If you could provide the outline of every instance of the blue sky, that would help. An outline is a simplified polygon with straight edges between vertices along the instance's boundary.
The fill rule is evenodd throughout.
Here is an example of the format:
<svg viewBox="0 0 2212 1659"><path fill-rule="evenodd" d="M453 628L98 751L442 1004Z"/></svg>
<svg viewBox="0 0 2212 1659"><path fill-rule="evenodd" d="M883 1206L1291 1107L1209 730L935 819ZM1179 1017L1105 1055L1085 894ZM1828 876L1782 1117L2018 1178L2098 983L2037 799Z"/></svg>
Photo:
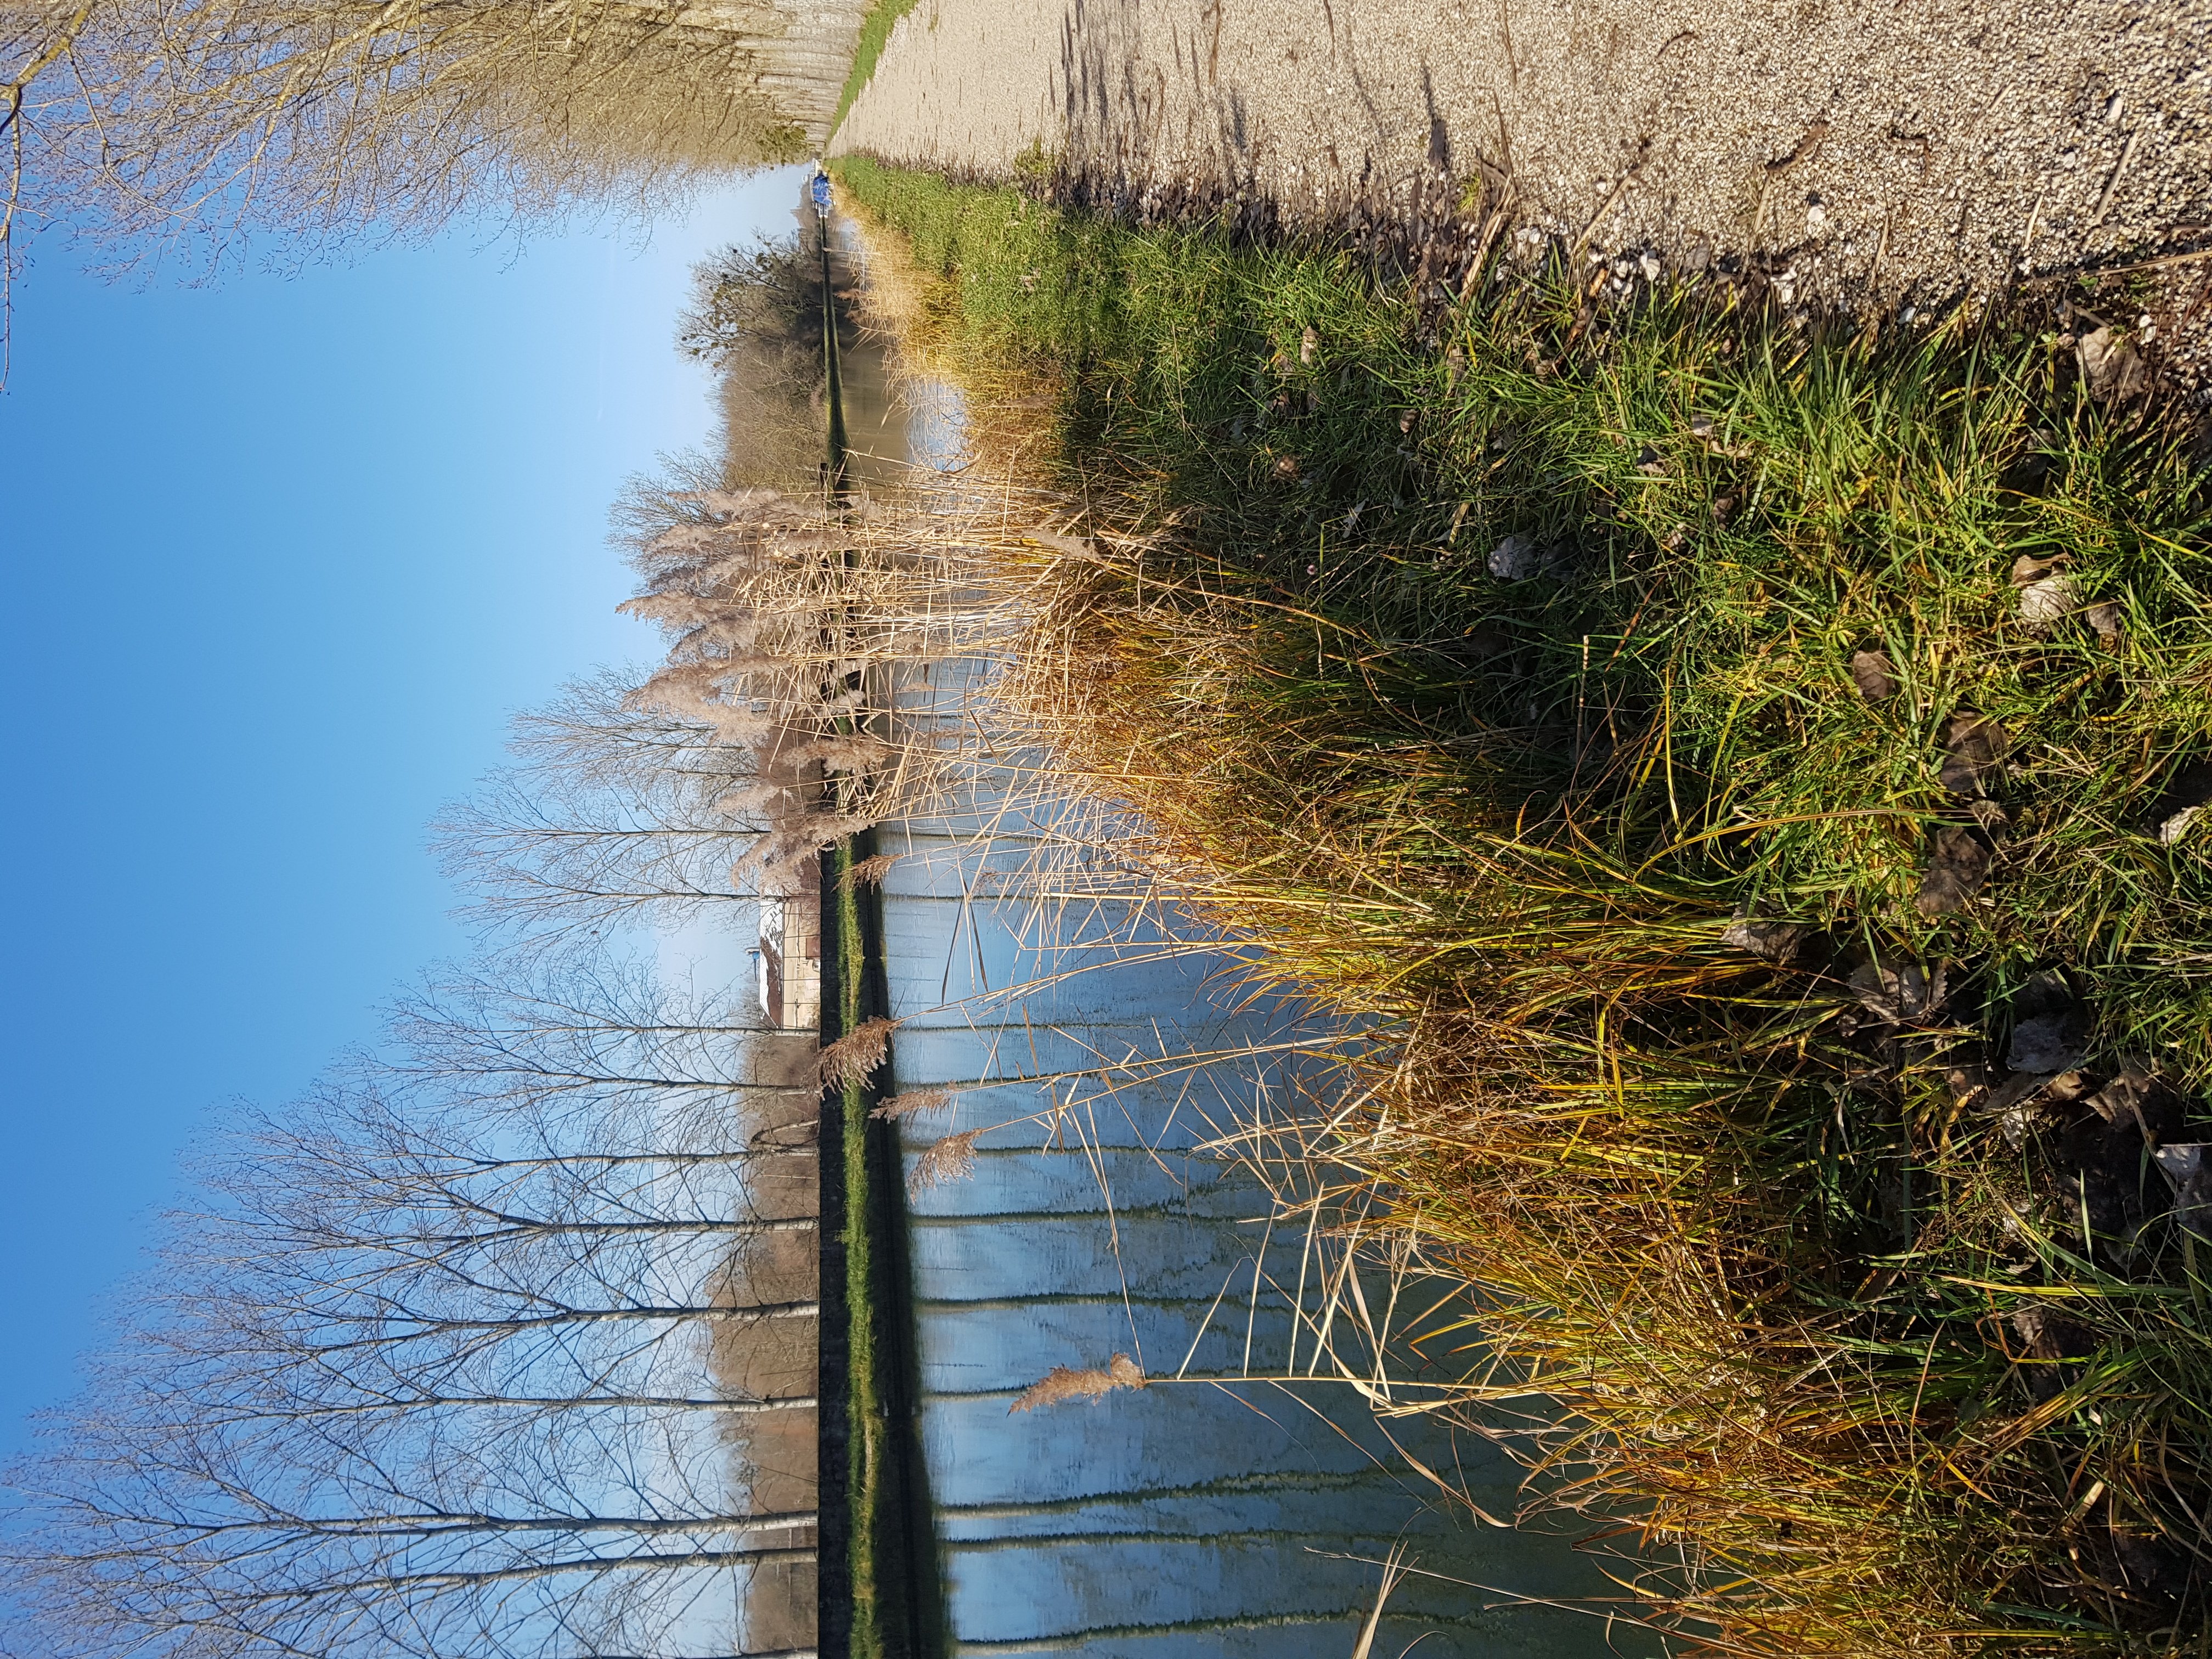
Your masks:
<svg viewBox="0 0 2212 1659"><path fill-rule="evenodd" d="M734 185L641 238L611 227L500 243L459 228L426 249L376 251L352 265L194 288L114 286L42 259L16 289L13 376L0 404L5 777L5 1073L0 1073L0 1455L21 1444L26 1413L67 1393L74 1356L95 1338L102 1295L135 1265L152 1213L178 1192L178 1158L211 1107L235 1097L274 1103L296 1091L340 1048L375 1036L380 1000L426 963L465 948L424 843L428 819L498 759L507 717L594 665L649 657L654 637L615 615L626 574L605 539L606 507L626 476L706 435L708 383L670 343L691 261L757 228L788 230L803 175L788 170Z"/></svg>

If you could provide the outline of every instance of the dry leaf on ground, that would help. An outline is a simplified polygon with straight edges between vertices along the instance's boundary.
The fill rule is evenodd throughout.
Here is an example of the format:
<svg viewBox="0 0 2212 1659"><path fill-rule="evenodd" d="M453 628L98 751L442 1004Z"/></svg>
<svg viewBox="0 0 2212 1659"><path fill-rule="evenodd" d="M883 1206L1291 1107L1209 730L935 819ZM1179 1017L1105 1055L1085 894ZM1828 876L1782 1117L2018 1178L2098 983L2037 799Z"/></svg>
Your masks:
<svg viewBox="0 0 2212 1659"><path fill-rule="evenodd" d="M1869 702L1884 700L1895 695L1899 688L1893 665L1884 652L1863 650L1855 653L1850 662L1850 675L1862 696Z"/></svg>
<svg viewBox="0 0 2212 1659"><path fill-rule="evenodd" d="M1917 963L1898 964L1869 958L1852 972L1847 982L1856 1000L1872 1014L1889 1024L1914 1024L1936 1014L1948 999L1948 988L1940 965L1932 978Z"/></svg>
<svg viewBox="0 0 2212 1659"><path fill-rule="evenodd" d="M1721 943L1775 962L1784 962L1794 956L1811 930L1807 926L1782 921L1757 918L1739 911L1721 934Z"/></svg>
<svg viewBox="0 0 2212 1659"><path fill-rule="evenodd" d="M2123 401L2141 392L2148 380L2145 366L2131 343L2106 325L2080 337L2076 344L2077 359L2092 396L2101 401Z"/></svg>
<svg viewBox="0 0 2212 1659"><path fill-rule="evenodd" d="M1953 825L1936 833L1917 902L1920 914L1931 917L1956 911L1979 890L1987 875L1990 853L1980 836L1969 829Z"/></svg>
<svg viewBox="0 0 2212 1659"><path fill-rule="evenodd" d="M2170 1143L2158 1147L2151 1156L2174 1194L2173 1212L2183 1224L2199 1237L2212 1237L2212 1159L2206 1158L2207 1146L2204 1143Z"/></svg>
<svg viewBox="0 0 2212 1659"><path fill-rule="evenodd" d="M2020 1022L2014 1030L2007 1056L2008 1065L2015 1071L2030 1073L2056 1073L2067 1070L2082 1058L2079 1018L2071 1009L2039 1014Z"/></svg>
<svg viewBox="0 0 2212 1659"><path fill-rule="evenodd" d="M1500 540L1489 556L1486 563L1490 574L1502 580L1515 581L1524 580L1540 574L1545 564L1544 557L1532 538L1522 534L1510 534Z"/></svg>
<svg viewBox="0 0 2212 1659"><path fill-rule="evenodd" d="M2031 583L2020 589L2020 613L2022 624L2030 633L2039 636L2049 633L2078 606L2078 593L2074 583L2066 576L2057 575Z"/></svg>
<svg viewBox="0 0 2212 1659"><path fill-rule="evenodd" d="M1944 787L1955 795L1970 799L1982 793L1982 779L2002 761L2009 747L2007 733L1995 722L1969 710L1954 714L1946 724L1944 737L1944 757L1939 769L1939 778Z"/></svg>

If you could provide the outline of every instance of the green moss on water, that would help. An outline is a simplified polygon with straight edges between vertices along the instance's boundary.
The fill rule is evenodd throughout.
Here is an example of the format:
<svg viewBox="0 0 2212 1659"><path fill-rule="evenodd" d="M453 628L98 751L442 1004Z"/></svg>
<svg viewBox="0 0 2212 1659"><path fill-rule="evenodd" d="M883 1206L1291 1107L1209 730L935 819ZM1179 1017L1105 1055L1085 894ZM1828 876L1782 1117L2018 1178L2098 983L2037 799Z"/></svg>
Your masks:
<svg viewBox="0 0 2212 1659"><path fill-rule="evenodd" d="M868 1101L861 1083L848 1083L841 1103L839 1146L845 1197L842 1243L847 1370L848 1478L845 1495L853 1610L851 1648L852 1659L882 1659L889 1652L879 1580L884 1457L878 1330L881 1319L877 1211L887 1196L878 1189L870 1151ZM864 948L859 898L848 878L854 860L849 837L833 848L835 909L830 921L836 937L835 996L841 1033L854 1030L863 1021Z"/></svg>

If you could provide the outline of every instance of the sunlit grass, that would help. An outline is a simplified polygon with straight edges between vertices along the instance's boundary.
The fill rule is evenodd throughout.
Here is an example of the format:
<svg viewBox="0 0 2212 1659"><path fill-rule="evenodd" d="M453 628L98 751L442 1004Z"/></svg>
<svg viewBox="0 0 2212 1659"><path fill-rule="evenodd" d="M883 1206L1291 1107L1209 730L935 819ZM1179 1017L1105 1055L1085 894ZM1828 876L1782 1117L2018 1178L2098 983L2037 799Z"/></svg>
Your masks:
<svg viewBox="0 0 2212 1659"><path fill-rule="evenodd" d="M2115 1079L2146 1079L2160 1139L2191 1144L2212 1064L2201 843L2171 826L2212 743L2205 495L2175 424L2089 400L2053 327L1962 312L1921 334L1784 324L1708 289L1658 289L1600 307L1559 270L1489 270L1456 305L1425 310L1344 256L1240 246L1209 230L1146 232L853 161L842 181L939 281L915 322L974 392L984 427L1048 404L1073 541L1036 540L1019 574L1044 611L1006 695L1071 768L1141 812L1200 902L1261 947L1261 972L1380 1024L1340 1143L1425 1249L1481 1288L1490 1309L1465 1345L1468 1408L1540 1393L1568 1414L1528 1449L1593 1515L1617 1516L1686 1564L1645 1582L1652 1618L1732 1652L2198 1651L2212 1497L2212 1363L2197 1255ZM2032 1086L2007 1079L2012 1031L2054 994L2083 1018L2069 1073ZM1984 866L1957 904L1930 900L1929 866L1948 836ZM1978 764L1942 775L1972 718L1996 726ZM1880 653L1891 693L1870 699L1852 676L1856 653Z"/></svg>

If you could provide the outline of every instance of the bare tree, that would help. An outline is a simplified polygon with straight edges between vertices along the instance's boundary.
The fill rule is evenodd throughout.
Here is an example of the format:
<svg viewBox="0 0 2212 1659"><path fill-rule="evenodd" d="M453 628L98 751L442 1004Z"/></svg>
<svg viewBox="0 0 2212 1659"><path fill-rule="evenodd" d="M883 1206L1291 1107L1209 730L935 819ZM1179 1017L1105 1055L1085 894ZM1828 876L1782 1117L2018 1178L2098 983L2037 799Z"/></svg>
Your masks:
<svg viewBox="0 0 2212 1659"><path fill-rule="evenodd" d="M519 763L527 769L564 772L594 786L636 787L659 781L688 788L709 803L756 776L751 749L745 743L720 740L711 726L640 704L635 676L611 668L565 685L548 705L516 719L510 746Z"/></svg>
<svg viewBox="0 0 2212 1659"><path fill-rule="evenodd" d="M823 301L818 261L810 258L795 234L779 237L759 235L750 244L733 244L694 266L690 299L677 325L678 348L696 361L725 370L736 366L740 355L776 380L811 389L820 382L823 365Z"/></svg>
<svg viewBox="0 0 2212 1659"><path fill-rule="evenodd" d="M730 1098L745 1036L659 995L635 969L586 963L504 990L483 975L401 1014L398 1063L359 1062L295 1107L243 1120L202 1172L205 1203L172 1219L167 1245L137 1297L132 1330L14 1480L24 1495L9 1551L21 1628L54 1656L436 1655L438 1659L575 1659L745 1651L748 1617L771 1623L755 1581L811 1571L814 1517L807 1471L756 1467L753 1425L812 1419L816 1255L813 1185L773 1178L784 1155L749 1147L775 1097ZM641 1084L721 1092L720 1113L669 1105ZM544 1054L574 1068L545 1095ZM464 1013L509 1023L471 1034Z"/></svg>
<svg viewBox="0 0 2212 1659"><path fill-rule="evenodd" d="M811 1559L814 1515L753 1511L718 1478L709 1442L674 1419L643 1424L638 1413L585 1409L535 1419L536 1433L505 1432L489 1413L448 1410L372 1437L347 1432L350 1425L200 1421L195 1398L109 1386L99 1409L68 1420L66 1445L21 1480L40 1534L9 1565L27 1635L51 1655L260 1655L490 1656L684 1651L678 1633L708 1600L727 1605L757 1569ZM728 1632L690 1651L732 1652Z"/></svg>
<svg viewBox="0 0 2212 1659"><path fill-rule="evenodd" d="M514 763L492 775L471 799L447 809L434 830L447 872L477 896L469 915L487 930L547 948L648 922L677 923L706 910L726 910L738 928L750 919L757 894L732 872L763 831L755 751L744 740L723 735L707 721L637 705L633 692L611 675L569 687L550 708L517 722Z"/></svg>
<svg viewBox="0 0 2212 1659"><path fill-rule="evenodd" d="M674 991L645 963L601 949L584 953L527 952L434 979L396 1004L392 1028L403 1052L387 1064L397 1073L444 1090L448 1104L465 1095L502 1119L511 1137L526 1119L547 1144L574 1135L573 1119L587 1118L600 1142L649 1133L662 1146L679 1142L694 1153L757 1151L766 1123L746 1112L747 1100L771 1101L801 1084L787 1047L765 1039L757 1012L743 995Z"/></svg>
<svg viewBox="0 0 2212 1659"><path fill-rule="evenodd" d="M870 521L761 490L702 497L702 514L639 547L648 592L633 606L672 634L669 663L634 692L602 680L522 728L515 765L449 829L448 851L487 892L486 919L522 949L434 984L400 1006L391 1060L358 1062L298 1107L248 1123L205 1173L208 1202L178 1219L125 1340L16 1480L9 1581L46 1651L60 1656L664 1659L744 1650L761 1628L760 1575L799 1586L812 1558L811 1472L804 1455L819 1319L811 1088L763 1058L771 1039L716 999L677 996L607 951L559 948L597 930L713 907L729 915L818 878L817 848L929 782L940 757L872 720L872 684L989 629L993 617L927 548L855 550Z"/></svg>

